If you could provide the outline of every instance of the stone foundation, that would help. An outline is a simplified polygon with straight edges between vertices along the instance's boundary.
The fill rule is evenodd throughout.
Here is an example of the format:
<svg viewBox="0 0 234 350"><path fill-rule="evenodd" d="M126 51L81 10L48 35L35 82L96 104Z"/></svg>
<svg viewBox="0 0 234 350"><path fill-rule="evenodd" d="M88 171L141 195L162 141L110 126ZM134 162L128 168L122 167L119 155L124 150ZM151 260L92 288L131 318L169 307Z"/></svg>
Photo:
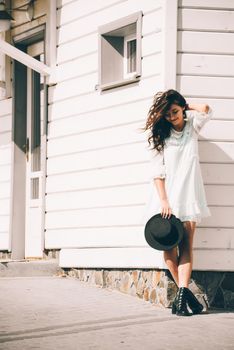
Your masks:
<svg viewBox="0 0 234 350"><path fill-rule="evenodd" d="M11 258L11 252L5 251L0 251L0 260L10 260Z"/></svg>
<svg viewBox="0 0 234 350"><path fill-rule="evenodd" d="M171 278L170 274L167 270L145 269L130 270L124 269L63 269L65 275L78 278L81 281L104 288L113 289L142 299L156 305L170 308L177 291L177 287ZM205 310L210 307L223 308L227 309L234 308L234 273L230 272L207 272L195 271L192 275L191 282L189 287L203 305Z"/></svg>
<svg viewBox="0 0 234 350"><path fill-rule="evenodd" d="M59 257L59 254L60 250L56 249L52 249L48 250L44 250L43 255L43 259L47 260L48 259L57 259L58 261Z"/></svg>

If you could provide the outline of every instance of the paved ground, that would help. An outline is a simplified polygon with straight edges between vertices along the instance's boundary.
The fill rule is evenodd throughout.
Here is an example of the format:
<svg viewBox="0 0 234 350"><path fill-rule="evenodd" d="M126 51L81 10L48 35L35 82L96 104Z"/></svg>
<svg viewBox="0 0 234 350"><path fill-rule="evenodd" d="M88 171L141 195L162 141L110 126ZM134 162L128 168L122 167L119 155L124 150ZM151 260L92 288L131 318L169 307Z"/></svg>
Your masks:
<svg viewBox="0 0 234 350"><path fill-rule="evenodd" d="M127 349L142 350L198 349L215 350L234 349L234 312L212 312L187 318L171 315L171 310L159 308L138 298L123 294L117 291L112 291L88 285L73 278L53 277L1 277L0 283L0 350L52 349L75 350L118 350Z"/></svg>

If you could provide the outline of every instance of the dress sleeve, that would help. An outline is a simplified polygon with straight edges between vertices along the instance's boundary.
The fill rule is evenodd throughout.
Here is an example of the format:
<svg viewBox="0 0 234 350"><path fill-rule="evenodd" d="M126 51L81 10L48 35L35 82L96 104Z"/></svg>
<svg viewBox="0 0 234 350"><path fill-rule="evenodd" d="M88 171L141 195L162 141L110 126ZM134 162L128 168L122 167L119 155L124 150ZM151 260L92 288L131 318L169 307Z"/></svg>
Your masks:
<svg viewBox="0 0 234 350"><path fill-rule="evenodd" d="M193 110L191 111L191 115L193 122L193 126L197 133L199 133L202 128L211 118L213 114L211 107L209 107L209 109L207 113L205 112L201 112Z"/></svg>
<svg viewBox="0 0 234 350"><path fill-rule="evenodd" d="M158 152L158 151L154 149L150 154L150 179L152 180L156 178L160 178L163 179L167 176L166 175L163 152Z"/></svg>

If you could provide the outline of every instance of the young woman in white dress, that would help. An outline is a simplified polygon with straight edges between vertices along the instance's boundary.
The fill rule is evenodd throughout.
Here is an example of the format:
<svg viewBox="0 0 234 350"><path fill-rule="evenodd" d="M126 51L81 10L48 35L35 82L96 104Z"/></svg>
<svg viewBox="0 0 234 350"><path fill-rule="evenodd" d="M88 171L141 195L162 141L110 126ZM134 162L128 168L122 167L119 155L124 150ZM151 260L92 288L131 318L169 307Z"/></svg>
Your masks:
<svg viewBox="0 0 234 350"><path fill-rule="evenodd" d="M171 89L164 92L158 92L154 97L153 103L149 111L146 123L145 130L150 130L150 135L148 139L149 144L153 146L151 159L152 171L152 194L147 206L147 212L148 218L160 212L163 218L169 218L173 214L180 219L183 223L185 231L184 237L179 246L168 251L164 251L164 258L168 268L178 287L178 292L172 306L172 313L183 316L187 316L191 315L187 308L187 304L194 314L202 312L203 307L189 289L189 284L192 270L193 260L193 241L196 224L200 222L203 217L210 216L210 212L207 206L203 182L200 168L198 150L198 134L205 123L211 118L212 112L211 108L206 104L187 104L185 99L180 93Z"/></svg>

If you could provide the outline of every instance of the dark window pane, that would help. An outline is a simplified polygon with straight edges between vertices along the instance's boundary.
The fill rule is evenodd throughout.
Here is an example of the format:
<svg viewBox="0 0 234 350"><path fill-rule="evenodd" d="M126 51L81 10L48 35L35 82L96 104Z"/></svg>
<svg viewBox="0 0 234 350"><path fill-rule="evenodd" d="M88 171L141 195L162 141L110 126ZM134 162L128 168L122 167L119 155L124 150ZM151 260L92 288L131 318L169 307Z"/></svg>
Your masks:
<svg viewBox="0 0 234 350"><path fill-rule="evenodd" d="M131 73L136 71L136 39L132 40L127 42L127 73Z"/></svg>

